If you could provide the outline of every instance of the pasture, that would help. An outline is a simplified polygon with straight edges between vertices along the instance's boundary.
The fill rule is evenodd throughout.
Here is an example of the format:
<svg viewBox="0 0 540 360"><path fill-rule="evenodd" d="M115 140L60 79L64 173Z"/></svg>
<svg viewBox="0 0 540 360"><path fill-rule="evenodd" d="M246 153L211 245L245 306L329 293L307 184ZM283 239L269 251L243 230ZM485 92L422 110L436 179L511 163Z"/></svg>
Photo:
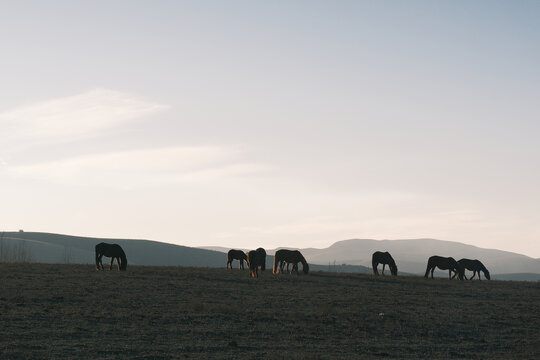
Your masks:
<svg viewBox="0 0 540 360"><path fill-rule="evenodd" d="M267 359L432 358L532 359L540 353L540 285L534 282L466 281L412 277L375 277L359 274L315 272L305 275L273 275L268 269L256 279L249 279L248 270L225 270L225 258L223 269L208 268L156 267L128 266L127 272L107 271L99 272L89 265L0 264L0 359L60 358L65 359Z"/></svg>

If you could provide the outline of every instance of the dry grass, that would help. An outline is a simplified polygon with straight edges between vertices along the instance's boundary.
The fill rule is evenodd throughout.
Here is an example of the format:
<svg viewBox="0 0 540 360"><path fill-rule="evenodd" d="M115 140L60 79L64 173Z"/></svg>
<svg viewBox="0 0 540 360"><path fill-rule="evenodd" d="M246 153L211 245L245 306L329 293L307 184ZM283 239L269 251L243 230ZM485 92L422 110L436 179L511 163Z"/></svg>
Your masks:
<svg viewBox="0 0 540 360"><path fill-rule="evenodd" d="M98 272L88 265L0 264L0 309L1 313L0 340L0 359L58 358L67 359L152 359L263 358L282 359L419 358L534 358L540 351L540 288L539 283L486 281L464 282L410 277L390 278L375 278L366 275L315 273L306 276L274 275L267 271L258 279L248 279L248 271L217 269L166 267L129 267L127 272Z"/></svg>

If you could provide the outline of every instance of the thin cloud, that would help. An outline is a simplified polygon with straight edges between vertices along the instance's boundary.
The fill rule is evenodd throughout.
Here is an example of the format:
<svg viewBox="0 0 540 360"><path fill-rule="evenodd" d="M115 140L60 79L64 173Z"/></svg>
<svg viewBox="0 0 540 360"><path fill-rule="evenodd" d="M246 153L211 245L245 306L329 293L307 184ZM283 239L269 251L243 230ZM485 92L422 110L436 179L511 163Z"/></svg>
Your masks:
<svg viewBox="0 0 540 360"><path fill-rule="evenodd" d="M9 110L0 113L0 124L3 128L8 130L11 138L18 140L24 139L34 141L51 141L72 140L84 137L93 136L100 131L116 127L138 118L155 114L166 110L170 107L141 97L113 90L101 88L97 88L80 94L47 100L22 106Z"/></svg>
<svg viewBox="0 0 540 360"><path fill-rule="evenodd" d="M63 184L87 186L100 186L127 189L182 182L202 182L232 176L239 176L257 173L264 170L264 166L238 161L238 150L230 148L207 146L194 147L172 147L126 151L82 156L35 164L11 167L7 165L7 172L13 176L43 180L59 184Z"/></svg>

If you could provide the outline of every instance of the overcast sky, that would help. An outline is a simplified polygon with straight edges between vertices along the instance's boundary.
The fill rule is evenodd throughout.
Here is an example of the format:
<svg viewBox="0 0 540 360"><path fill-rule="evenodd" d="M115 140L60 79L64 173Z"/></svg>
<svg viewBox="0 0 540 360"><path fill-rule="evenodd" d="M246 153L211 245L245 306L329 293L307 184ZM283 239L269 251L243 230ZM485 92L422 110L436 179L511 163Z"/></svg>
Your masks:
<svg viewBox="0 0 540 360"><path fill-rule="evenodd" d="M326 247L339 240L354 238L396 239L429 237L540 256L540 1L35 1L1 1L0 6L0 230L42 231L87 236L151 239L190 246L217 245L228 247Z"/></svg>

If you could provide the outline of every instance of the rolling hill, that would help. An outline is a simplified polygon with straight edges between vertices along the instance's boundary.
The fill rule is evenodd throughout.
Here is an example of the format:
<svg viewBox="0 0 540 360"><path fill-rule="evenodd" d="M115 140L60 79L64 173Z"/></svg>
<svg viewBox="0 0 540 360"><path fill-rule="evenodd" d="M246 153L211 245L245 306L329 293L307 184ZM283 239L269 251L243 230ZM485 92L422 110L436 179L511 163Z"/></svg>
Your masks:
<svg viewBox="0 0 540 360"><path fill-rule="evenodd" d="M0 235L0 260L7 260L17 254L26 253L26 260L45 263L75 263L90 264L95 262L94 246L101 242L117 243L123 248L128 256L128 264L134 265L193 266L220 267L226 263L225 256L219 252L147 240L115 239L82 237L36 232L6 232ZM11 253L6 255L6 249Z"/></svg>
<svg viewBox="0 0 540 360"><path fill-rule="evenodd" d="M480 259L490 271L494 279L509 280L523 280L536 281L540 280L540 260L523 255L499 250L479 248L461 243L431 239L393 240L368 240L355 239L336 242L328 248L320 249L312 248L300 249L310 264L312 271L323 271L371 273L371 254L375 251L389 251L397 262L400 273L423 274L428 256L433 255L451 256L457 259L465 257ZM94 263L94 246L100 242L116 243L122 246L128 255L128 262L132 265L225 267L227 247L214 247L194 248L148 240L93 238L35 232L2 232L0 236L0 261L29 261L45 263L71 263L90 264ZM278 249L267 249L267 267L271 267L274 252ZM443 272L438 273L444 277Z"/></svg>

